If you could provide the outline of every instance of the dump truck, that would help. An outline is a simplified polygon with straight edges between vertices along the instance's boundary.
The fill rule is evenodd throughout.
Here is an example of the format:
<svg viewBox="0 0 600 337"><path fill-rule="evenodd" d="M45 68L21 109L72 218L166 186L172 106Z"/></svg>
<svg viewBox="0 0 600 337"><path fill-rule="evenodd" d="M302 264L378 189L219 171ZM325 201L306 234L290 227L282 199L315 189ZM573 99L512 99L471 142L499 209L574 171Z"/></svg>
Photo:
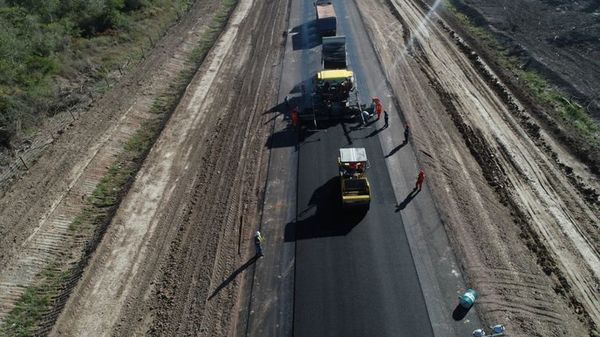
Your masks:
<svg viewBox="0 0 600 337"><path fill-rule="evenodd" d="M336 16L333 5L331 1L319 0L314 3L316 11L316 24L318 32L322 36L335 36L336 34L337 21Z"/></svg>
<svg viewBox="0 0 600 337"><path fill-rule="evenodd" d="M347 207L369 207L371 198L370 191L370 186L366 172L368 168L368 162L365 148L341 148L339 151L338 163L340 180L342 206Z"/></svg>
<svg viewBox="0 0 600 337"><path fill-rule="evenodd" d="M303 110L299 117L302 122L312 121L317 128L318 121L327 120L340 120L354 118L366 107L360 104L354 73L348 69L344 36L337 36L335 37L324 37L322 45L322 70L316 73L313 79L313 91L311 95L311 106Z"/></svg>

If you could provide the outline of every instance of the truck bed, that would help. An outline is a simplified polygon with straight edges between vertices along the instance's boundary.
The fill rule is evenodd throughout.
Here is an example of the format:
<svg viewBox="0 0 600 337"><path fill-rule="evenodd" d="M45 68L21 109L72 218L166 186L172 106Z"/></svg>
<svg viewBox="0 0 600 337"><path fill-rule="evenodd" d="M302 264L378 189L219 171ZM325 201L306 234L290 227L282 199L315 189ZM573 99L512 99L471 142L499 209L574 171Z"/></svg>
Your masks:
<svg viewBox="0 0 600 337"><path fill-rule="evenodd" d="M316 25L319 32L321 36L335 36L336 34L337 21L335 11L333 5L329 3L319 4L318 3L315 5L316 9Z"/></svg>

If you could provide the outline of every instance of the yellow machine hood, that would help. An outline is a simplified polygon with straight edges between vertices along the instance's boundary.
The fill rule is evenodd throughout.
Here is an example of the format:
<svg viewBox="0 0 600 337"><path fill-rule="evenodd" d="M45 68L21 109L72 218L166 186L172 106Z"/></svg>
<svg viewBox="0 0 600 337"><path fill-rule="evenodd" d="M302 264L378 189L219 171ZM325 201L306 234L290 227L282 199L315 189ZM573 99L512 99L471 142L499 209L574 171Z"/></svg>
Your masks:
<svg viewBox="0 0 600 337"><path fill-rule="evenodd" d="M332 80L342 80L353 77L353 72L348 70L343 69L341 70L324 70L317 73L317 80L331 81Z"/></svg>

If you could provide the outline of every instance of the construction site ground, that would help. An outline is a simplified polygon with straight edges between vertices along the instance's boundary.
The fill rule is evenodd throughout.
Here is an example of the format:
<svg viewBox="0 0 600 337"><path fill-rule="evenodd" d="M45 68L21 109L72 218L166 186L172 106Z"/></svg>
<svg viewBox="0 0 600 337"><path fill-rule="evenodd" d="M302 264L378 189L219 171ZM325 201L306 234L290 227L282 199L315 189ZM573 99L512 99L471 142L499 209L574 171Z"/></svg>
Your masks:
<svg viewBox="0 0 600 337"><path fill-rule="evenodd" d="M298 178L295 170L311 165L298 162L298 153L319 146L316 139L287 132L290 123L283 96L298 96L303 91L285 70L294 51L294 12L312 4L297 0L277 1L239 0L223 32L195 75L145 161L55 322L48 330L51 336L180 336L274 336L307 330L293 324L303 313L295 312L294 281L308 279L294 274L296 252L306 255L311 240L300 243L286 240L285 225L299 217L295 200ZM600 180L543 129L532 137L530 113L495 76L493 71L433 9L419 0L337 0L333 5L347 8L343 17L362 40L353 42L357 57L374 54L373 62L384 78L364 78L369 87L391 93L383 98L391 113L389 130L378 131L381 121L374 125L369 145L383 156L378 174L389 174L386 196L395 202L375 207L403 220L418 278L427 273L432 279L419 281L425 304L431 305L431 284L441 284L445 277L421 268L424 256L413 256L420 249L426 251L434 266L448 262L434 257L452 256L457 262L456 278L481 293L475 309L483 324L504 323L512 336L600 336L600 252L598 206L581 192L580 184L600 191ZM84 199L94 188L129 134L147 118L151 104L181 67L222 2L215 0L197 0L191 11L158 42L154 52L59 137L21 178L10 184L0 200L0 322L11 311L25 289L59 257L70 256L87 238L72 238L68 228ZM414 200L405 197L417 172L404 172L409 163L426 171L426 190ZM252 234L260 226L267 235L267 258L253 260ZM430 319L452 312L442 311L457 304L449 296L437 309L427 308ZM407 226L416 215L430 220L423 229ZM412 127L410 143L400 147L405 122ZM394 242L381 243L380 251L395 250ZM319 46L308 45L307 56Z"/></svg>
<svg viewBox="0 0 600 337"><path fill-rule="evenodd" d="M600 118L600 102L597 89L600 84L600 41L598 37L600 30L597 19L600 14L600 3L592 0L573 2L545 1L525 2L516 2L507 7L505 1L457 0L452 2L471 15L472 20L483 26L488 25L495 34L500 38L500 42L508 47L512 55L518 56L526 68L535 69L561 88L587 108L596 118Z"/></svg>

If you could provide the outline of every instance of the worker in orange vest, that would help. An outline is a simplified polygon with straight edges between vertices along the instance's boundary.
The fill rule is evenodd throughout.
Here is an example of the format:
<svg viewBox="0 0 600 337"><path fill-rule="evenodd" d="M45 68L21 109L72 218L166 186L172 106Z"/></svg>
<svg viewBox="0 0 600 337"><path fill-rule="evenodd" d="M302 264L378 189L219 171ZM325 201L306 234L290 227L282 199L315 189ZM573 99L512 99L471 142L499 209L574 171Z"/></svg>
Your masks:
<svg viewBox="0 0 600 337"><path fill-rule="evenodd" d="M372 97L373 102L374 106L375 113L377 114L377 120L379 120L382 113L384 109L383 110L383 105L378 97Z"/></svg>
<svg viewBox="0 0 600 337"><path fill-rule="evenodd" d="M425 175L424 171L421 169L418 174L417 180L416 183L414 190L421 190L423 182L424 182L426 176Z"/></svg>
<svg viewBox="0 0 600 337"><path fill-rule="evenodd" d="M299 125L298 107L295 107L291 112L291 116L292 124L294 127L298 127Z"/></svg>

